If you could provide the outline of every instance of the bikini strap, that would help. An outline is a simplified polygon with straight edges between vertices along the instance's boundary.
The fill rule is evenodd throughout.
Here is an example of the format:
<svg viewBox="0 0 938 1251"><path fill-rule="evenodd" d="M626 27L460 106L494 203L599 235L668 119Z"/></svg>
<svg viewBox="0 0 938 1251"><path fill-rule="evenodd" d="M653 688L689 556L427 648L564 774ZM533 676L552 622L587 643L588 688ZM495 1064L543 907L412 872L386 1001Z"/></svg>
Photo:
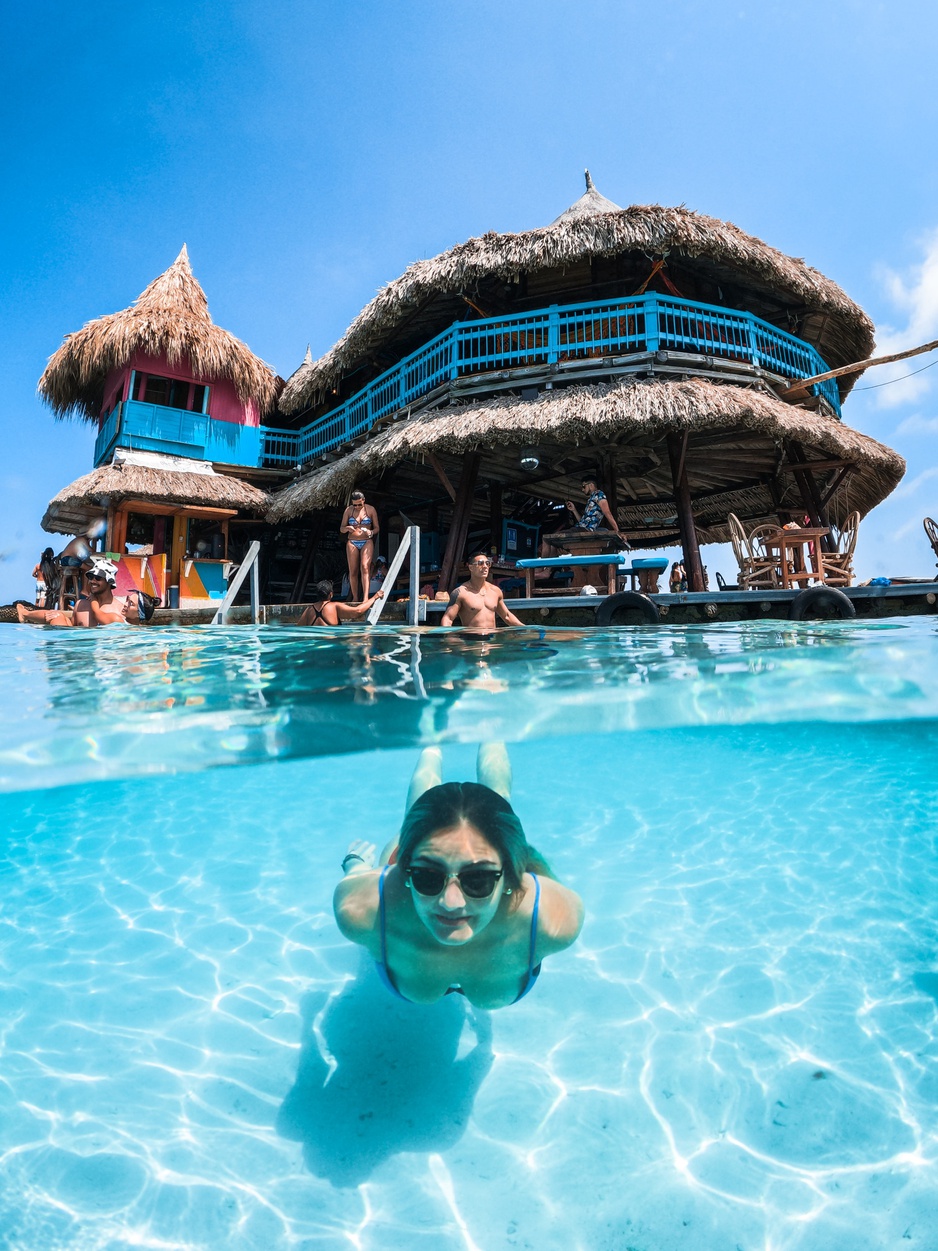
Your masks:
<svg viewBox="0 0 938 1251"><path fill-rule="evenodd" d="M532 873L535 883L535 898L532 913L532 921L530 939L528 971L529 979L533 972L536 947L540 892L540 886L539 881L536 875Z"/></svg>

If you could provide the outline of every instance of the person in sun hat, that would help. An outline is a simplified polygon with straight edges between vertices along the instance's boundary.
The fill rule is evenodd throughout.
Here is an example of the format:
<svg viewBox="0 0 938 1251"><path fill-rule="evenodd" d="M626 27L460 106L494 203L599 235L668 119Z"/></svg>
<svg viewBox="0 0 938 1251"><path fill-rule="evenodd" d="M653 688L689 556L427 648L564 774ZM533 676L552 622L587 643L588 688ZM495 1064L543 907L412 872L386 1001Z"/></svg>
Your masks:
<svg viewBox="0 0 938 1251"><path fill-rule="evenodd" d="M91 628L104 625L123 624L127 622L125 601L113 595L117 577L117 565L106 557L96 556L90 559L90 564L84 575L85 588L71 612L64 610L26 610L18 605L18 618L23 623Z"/></svg>
<svg viewBox="0 0 938 1251"><path fill-rule="evenodd" d="M494 1009L518 1002L534 987L544 958L568 948L576 939L583 923L583 906L578 894L559 883L538 851L530 845L510 803L511 767L504 744L495 742L479 745L476 782L442 783L442 756L439 748L427 748L421 754L410 785L406 813L400 835L385 848L378 867L375 844L354 839L341 864L344 875L334 894L334 913L343 936L365 948L374 959L380 980L394 996L419 1004L432 1004L453 991L464 995L477 1008Z"/></svg>

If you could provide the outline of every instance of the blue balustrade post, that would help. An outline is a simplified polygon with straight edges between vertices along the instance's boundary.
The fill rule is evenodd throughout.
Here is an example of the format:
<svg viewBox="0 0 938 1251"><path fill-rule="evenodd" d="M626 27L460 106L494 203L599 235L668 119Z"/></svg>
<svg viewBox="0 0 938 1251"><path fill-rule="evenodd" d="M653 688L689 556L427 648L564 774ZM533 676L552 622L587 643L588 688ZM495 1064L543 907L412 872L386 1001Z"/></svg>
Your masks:
<svg viewBox="0 0 938 1251"><path fill-rule="evenodd" d="M458 375L458 341L459 331L457 326L451 328L448 339L448 369L449 377L451 381L456 379Z"/></svg>
<svg viewBox="0 0 938 1251"><path fill-rule="evenodd" d="M758 334L756 320L753 314L746 313L746 319L747 331L749 338L749 349L753 365L757 367L761 366L761 355L758 348Z"/></svg>
<svg viewBox="0 0 938 1251"><path fill-rule="evenodd" d="M548 364L554 364L559 361L560 341L560 318L558 305L554 304L549 307L548 320L548 353L547 358Z"/></svg>
<svg viewBox="0 0 938 1251"><path fill-rule="evenodd" d="M660 344L660 335L658 315L658 305L655 297L646 295L642 297L645 307L645 335L646 347L649 352L656 352Z"/></svg>

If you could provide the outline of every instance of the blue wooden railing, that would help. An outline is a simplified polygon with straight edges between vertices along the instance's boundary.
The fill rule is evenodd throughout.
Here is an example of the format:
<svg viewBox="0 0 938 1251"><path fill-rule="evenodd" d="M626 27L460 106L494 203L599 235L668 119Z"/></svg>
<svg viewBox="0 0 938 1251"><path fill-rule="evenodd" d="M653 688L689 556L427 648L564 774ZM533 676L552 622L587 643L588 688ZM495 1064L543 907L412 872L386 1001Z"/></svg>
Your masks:
<svg viewBox="0 0 938 1251"><path fill-rule="evenodd" d="M561 365L668 350L696 354L767 371L794 380L826 371L828 367L813 346L747 313L655 293L582 305L554 306L536 311L454 324L381 375L356 395L297 432L214 421L206 415L127 400L105 419L96 443L95 464L101 464L117 444L242 465L287 468L301 465L366 433L377 421L406 407L441 385L471 376L526 367ZM840 416L837 382L830 380L814 387Z"/></svg>
<svg viewBox="0 0 938 1251"><path fill-rule="evenodd" d="M814 347L748 313L655 294L578 306L555 306L539 311L454 324L370 383L348 401L296 433L264 431L263 464L273 467L300 465L365 433L381 418L399 410L440 385L462 377L509 369L665 350L695 353L760 368L793 380L827 371L827 365ZM840 415L839 394L835 380L812 387Z"/></svg>

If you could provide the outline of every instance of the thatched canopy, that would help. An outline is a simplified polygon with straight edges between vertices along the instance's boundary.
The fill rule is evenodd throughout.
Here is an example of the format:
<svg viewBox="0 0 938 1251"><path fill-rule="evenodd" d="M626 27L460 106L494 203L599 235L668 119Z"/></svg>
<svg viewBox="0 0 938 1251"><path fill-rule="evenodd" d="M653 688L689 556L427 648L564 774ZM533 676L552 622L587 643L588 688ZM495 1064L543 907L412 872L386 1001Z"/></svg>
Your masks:
<svg viewBox="0 0 938 1251"><path fill-rule="evenodd" d="M138 354L165 358L171 366L185 365L197 379L207 381L227 379L233 383L242 402L253 400L262 415L274 407L282 380L239 339L212 323L204 291L192 273L185 244L172 266L150 283L130 308L95 319L68 337L50 360L39 382L39 393L59 416L76 415L93 421L99 416L105 380L110 371L124 367Z"/></svg>
<svg viewBox="0 0 938 1251"><path fill-rule="evenodd" d="M730 224L687 209L648 205L619 209L599 193L589 180L586 195L548 226L520 233L490 233L468 240L433 258L415 262L362 310L336 345L316 362L304 362L288 381L279 402L287 415L340 400L453 322L482 312L492 316L560 303L633 294L650 273L651 257L667 257L668 270L688 298L748 310L814 344L831 367L866 359L873 351L873 325L865 313L834 283L801 260L786 255ZM843 380L842 396L855 381L855 375Z"/></svg>
<svg viewBox="0 0 938 1251"><path fill-rule="evenodd" d="M850 462L854 467L828 506L832 522L839 524L854 507L865 514L896 487L906 466L899 454L834 419L787 404L767 392L697 379L683 382L637 381L542 392L536 399L496 398L427 411L398 423L345 456L313 472L274 495L267 519L277 523L320 508L345 504L352 486L368 484L370 492L385 491L389 498L417 497L422 482L425 495L442 493L427 458L432 454L457 481L462 457L474 449L483 453L478 477L547 499L578 498L580 473L596 468L608 491L614 477L620 522L653 545L672 530L674 490L665 442L669 434L688 432L686 464L701 541L726 541L726 512L734 511L752 519L776 517L787 501L797 510L794 475L784 469L786 447L794 440L809 458L826 465L821 483L832 477L831 462ZM542 463L534 477L521 471L518 453L522 445L535 445Z"/></svg>
<svg viewBox="0 0 938 1251"><path fill-rule="evenodd" d="M262 514L269 502L268 494L258 488L237 478L215 472L209 464L152 453L138 452L119 452L113 463L94 470L65 487L50 502L41 522L43 529L55 533L74 534L82 531L90 519L105 515L109 506L122 500L142 498L154 505L164 503L169 507L184 506L243 510L255 514Z"/></svg>

